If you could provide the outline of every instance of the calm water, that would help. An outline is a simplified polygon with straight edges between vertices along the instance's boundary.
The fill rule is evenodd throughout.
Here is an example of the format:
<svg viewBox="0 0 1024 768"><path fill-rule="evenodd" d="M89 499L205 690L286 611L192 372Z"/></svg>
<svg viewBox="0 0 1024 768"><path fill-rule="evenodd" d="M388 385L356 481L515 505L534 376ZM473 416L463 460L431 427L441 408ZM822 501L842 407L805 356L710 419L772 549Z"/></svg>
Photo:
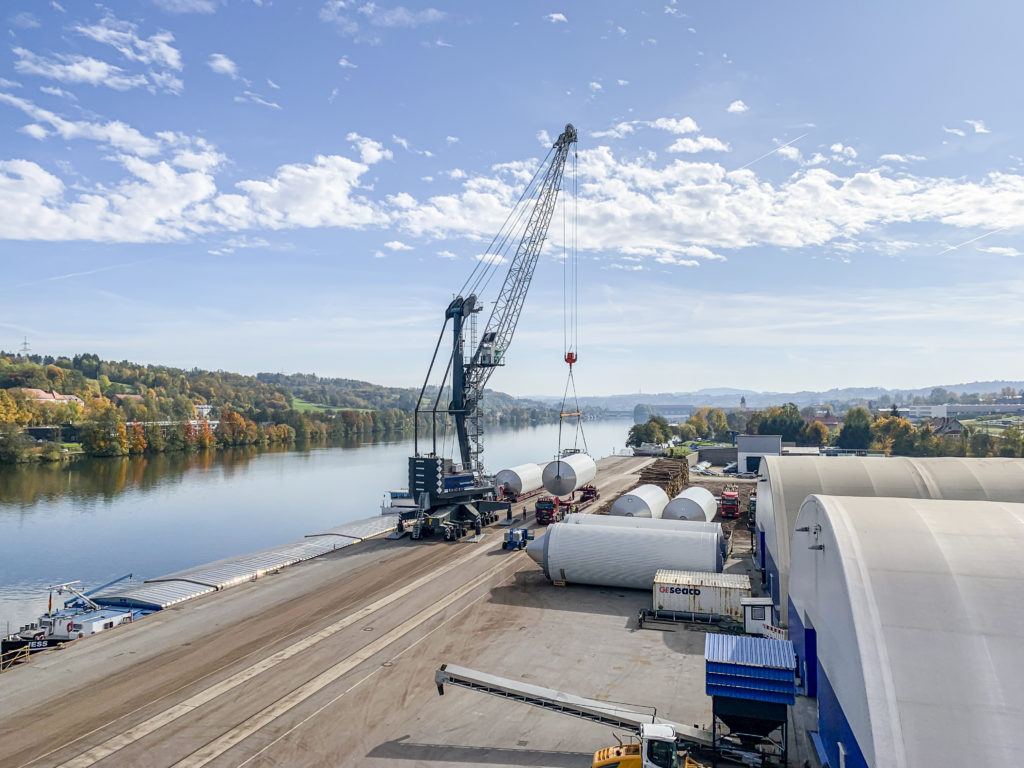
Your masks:
<svg viewBox="0 0 1024 768"><path fill-rule="evenodd" d="M238 449L200 456L172 454L126 459L86 459L64 466L0 467L0 633L35 619L46 607L48 585L79 579L89 589L131 572L139 580L282 543L343 523L378 514L384 491L406 486L406 461L411 452L412 439L298 451ZM550 460L557 448L557 424L515 430L491 431L486 438L486 464L492 471L526 462ZM591 422L585 426L589 451L597 458L622 448L631 420Z"/></svg>

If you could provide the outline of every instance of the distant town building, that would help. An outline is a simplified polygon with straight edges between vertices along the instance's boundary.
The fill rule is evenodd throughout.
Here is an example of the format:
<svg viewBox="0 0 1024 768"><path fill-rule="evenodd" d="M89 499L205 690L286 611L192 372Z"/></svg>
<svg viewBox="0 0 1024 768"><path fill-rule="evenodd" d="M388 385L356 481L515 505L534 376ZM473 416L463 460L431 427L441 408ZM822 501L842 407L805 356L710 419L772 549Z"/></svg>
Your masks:
<svg viewBox="0 0 1024 768"><path fill-rule="evenodd" d="M896 408L900 416L912 420L939 418L948 416L947 410L949 406L945 405L909 405ZM892 408L881 408L876 413L881 416L886 416L891 414Z"/></svg>
<svg viewBox="0 0 1024 768"><path fill-rule="evenodd" d="M963 430L963 426L960 421L954 418L946 417L938 417L930 420L929 424L936 435L944 436L948 435L955 436L959 436Z"/></svg>
<svg viewBox="0 0 1024 768"><path fill-rule="evenodd" d="M72 402L80 406L84 406L84 401L75 395L67 395L54 392L35 388L23 388L11 391L18 391L29 401L44 403L63 404Z"/></svg>
<svg viewBox="0 0 1024 768"><path fill-rule="evenodd" d="M781 435L737 435L737 468L739 473L750 472L757 472L762 458L767 455L781 455L782 449Z"/></svg>
<svg viewBox="0 0 1024 768"><path fill-rule="evenodd" d="M199 419L207 419L212 411L213 407L209 405L194 405L194 408Z"/></svg>

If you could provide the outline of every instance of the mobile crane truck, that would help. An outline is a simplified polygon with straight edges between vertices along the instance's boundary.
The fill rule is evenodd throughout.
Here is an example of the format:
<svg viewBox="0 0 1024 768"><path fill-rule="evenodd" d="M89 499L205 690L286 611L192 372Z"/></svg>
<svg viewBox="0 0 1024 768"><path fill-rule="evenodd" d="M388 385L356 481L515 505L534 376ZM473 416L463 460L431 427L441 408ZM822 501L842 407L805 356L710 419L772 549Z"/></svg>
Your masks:
<svg viewBox="0 0 1024 768"><path fill-rule="evenodd" d="M444 664L434 673L439 695L444 695L444 685L453 685L482 692L630 732L638 741L604 748L594 752L591 768L705 768L687 755L680 764L680 750L703 749L712 747L711 735L704 730L659 718L655 714L642 712L609 702L589 699L550 689L488 674L450 664Z"/></svg>

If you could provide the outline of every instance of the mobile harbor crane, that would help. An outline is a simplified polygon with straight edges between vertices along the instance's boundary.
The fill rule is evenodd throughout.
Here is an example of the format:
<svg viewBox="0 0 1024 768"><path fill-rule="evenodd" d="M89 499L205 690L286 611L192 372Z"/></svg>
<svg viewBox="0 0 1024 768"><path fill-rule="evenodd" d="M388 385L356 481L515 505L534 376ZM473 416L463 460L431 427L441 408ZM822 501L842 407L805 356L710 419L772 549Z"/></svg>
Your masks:
<svg viewBox="0 0 1024 768"><path fill-rule="evenodd" d="M444 685L453 685L528 704L629 732L639 741L605 748L594 753L592 768L693 768L704 768L687 755L681 764L678 750L706 749L712 747L712 737L707 731L660 718L653 712L646 713L610 702L586 698L445 663L434 673L439 695L444 695Z"/></svg>
<svg viewBox="0 0 1024 768"><path fill-rule="evenodd" d="M449 541L497 520L498 513L511 509L508 502L497 501L494 479L486 471L482 462L483 438L480 405L487 382L496 367L503 366L552 218L567 159L577 140L577 131L568 123L517 205L463 287L445 310L445 319L414 413L414 456L409 458L409 492L419 505L403 515L398 528L411 524L413 539L439 532ZM507 260L501 253L508 252L509 268L478 344L476 338L476 315L484 309L476 292L486 287L496 265ZM450 320L452 328L452 352L440 356L448 358L446 370L432 403L423 401ZM462 466L438 452L438 424L446 428L449 422L453 424ZM419 415L430 415L430 449L421 453ZM440 402L446 392L450 374L450 401L445 405Z"/></svg>

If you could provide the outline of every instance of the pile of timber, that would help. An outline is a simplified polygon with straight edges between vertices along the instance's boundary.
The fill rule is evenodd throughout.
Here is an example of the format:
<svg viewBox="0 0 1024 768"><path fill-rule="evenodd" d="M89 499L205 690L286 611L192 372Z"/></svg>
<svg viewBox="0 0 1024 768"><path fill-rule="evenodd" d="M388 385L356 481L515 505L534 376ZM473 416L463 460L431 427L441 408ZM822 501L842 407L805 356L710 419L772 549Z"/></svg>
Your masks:
<svg viewBox="0 0 1024 768"><path fill-rule="evenodd" d="M639 485L648 484L655 484L662 488L671 500L689 485L689 465L685 458L661 458L641 470Z"/></svg>

